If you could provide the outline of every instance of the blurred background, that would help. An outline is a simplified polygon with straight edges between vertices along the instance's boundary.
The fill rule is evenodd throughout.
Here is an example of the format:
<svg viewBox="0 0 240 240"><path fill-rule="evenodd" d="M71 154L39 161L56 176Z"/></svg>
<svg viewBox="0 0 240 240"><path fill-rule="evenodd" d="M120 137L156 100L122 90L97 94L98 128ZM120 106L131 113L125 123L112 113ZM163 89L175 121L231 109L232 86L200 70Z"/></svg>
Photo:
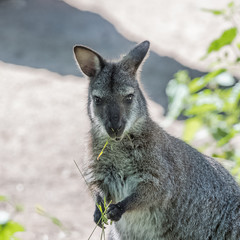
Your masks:
<svg viewBox="0 0 240 240"><path fill-rule="evenodd" d="M138 43L148 39L151 43L151 52L142 69L142 83L145 91L149 97L149 106L153 116L160 124L165 122L168 105L166 89L168 83L179 70L186 70L190 79L202 76L211 70L212 59L199 60L207 53L209 44L223 33L224 29L231 28L232 23L202 9L224 9L230 2L226 0L197 1L187 0L178 1L174 0L124 0L120 1L100 0L0 0L0 167L0 224L11 219L25 227L25 232L15 234L20 238L27 240L88 239L95 226L92 219L94 204L82 178L75 165L74 159L81 167L86 156L88 137L89 123L86 112L87 80L83 78L74 61L72 50L74 45L79 44L85 45L97 51L106 59L117 59ZM182 137L183 122L171 121L165 126L174 136ZM91 239L99 239L101 230L97 229ZM239 72L234 69L231 73L237 77Z"/></svg>

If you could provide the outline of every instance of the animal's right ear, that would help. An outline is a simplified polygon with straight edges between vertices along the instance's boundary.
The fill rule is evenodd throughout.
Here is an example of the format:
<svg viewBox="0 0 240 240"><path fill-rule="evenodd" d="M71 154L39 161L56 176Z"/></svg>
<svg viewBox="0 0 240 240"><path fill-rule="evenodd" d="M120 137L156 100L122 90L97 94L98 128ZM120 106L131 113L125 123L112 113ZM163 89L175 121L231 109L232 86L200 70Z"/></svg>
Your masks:
<svg viewBox="0 0 240 240"><path fill-rule="evenodd" d="M75 46L74 49L74 54L77 62L79 66L83 73L89 77L93 77L97 75L102 69L104 66L104 61L102 57L99 54L92 50L84 46Z"/></svg>

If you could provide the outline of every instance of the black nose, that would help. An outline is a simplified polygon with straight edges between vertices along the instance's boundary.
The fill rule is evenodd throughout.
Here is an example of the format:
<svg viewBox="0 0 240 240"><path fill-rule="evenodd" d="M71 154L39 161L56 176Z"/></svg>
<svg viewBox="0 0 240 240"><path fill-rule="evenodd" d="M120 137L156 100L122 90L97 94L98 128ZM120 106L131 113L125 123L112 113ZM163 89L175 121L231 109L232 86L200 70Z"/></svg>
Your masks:
<svg viewBox="0 0 240 240"><path fill-rule="evenodd" d="M113 102L109 107L107 112L108 116L106 127L106 129L108 133L111 137L118 137L122 135L124 128L125 123L124 122L121 111L120 106Z"/></svg>
<svg viewBox="0 0 240 240"><path fill-rule="evenodd" d="M109 120L110 120L109 123L109 127L112 132L116 133L120 130L122 125L121 122L120 114L117 112L113 112L115 111L111 112Z"/></svg>

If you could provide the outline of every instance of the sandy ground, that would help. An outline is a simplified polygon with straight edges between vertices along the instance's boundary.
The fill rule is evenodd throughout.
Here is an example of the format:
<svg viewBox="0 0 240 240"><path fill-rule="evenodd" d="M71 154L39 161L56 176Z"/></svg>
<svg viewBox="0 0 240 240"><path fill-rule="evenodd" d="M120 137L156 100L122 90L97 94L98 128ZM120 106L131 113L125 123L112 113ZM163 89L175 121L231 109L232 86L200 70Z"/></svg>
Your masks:
<svg viewBox="0 0 240 240"><path fill-rule="evenodd" d="M201 73L192 69L206 70L207 65L198 65L198 57L204 52L206 41L202 41L203 38L212 39L224 26L209 16L196 13L200 7L220 7L225 4L226 0L216 1L155 1L151 3L143 1L110 1L106 0L92 1L80 0L76 1L70 0L64 1L82 10L71 7L62 1L50 0L1 0L0 5L0 49L0 129L0 194L9 196L18 203L23 204L25 210L13 217L26 227L26 232L17 235L25 240L52 240L65 239L72 240L87 239L95 226L92 220L94 204L78 171L72 160L77 160L80 167L86 154L87 135L89 124L86 112L87 80L82 78L74 62L72 54L72 46L78 42L92 47L105 56L112 58L125 52L137 42L147 39L152 41L152 51L143 70L143 84L147 92L155 102L159 103L166 108L167 101L164 88L168 81L177 70L188 67L193 76ZM35 207L38 203L50 214L60 219L69 232L64 233L48 219L36 214ZM160 124L163 120L163 108L154 102L149 102L149 106L154 117ZM175 123L167 129L176 136L180 136L181 124ZM11 212L11 207L0 203L0 210L7 210ZM91 239L99 239L100 233L99 228ZM179 62L169 57L174 56ZM152 8L155 4L159 8Z"/></svg>

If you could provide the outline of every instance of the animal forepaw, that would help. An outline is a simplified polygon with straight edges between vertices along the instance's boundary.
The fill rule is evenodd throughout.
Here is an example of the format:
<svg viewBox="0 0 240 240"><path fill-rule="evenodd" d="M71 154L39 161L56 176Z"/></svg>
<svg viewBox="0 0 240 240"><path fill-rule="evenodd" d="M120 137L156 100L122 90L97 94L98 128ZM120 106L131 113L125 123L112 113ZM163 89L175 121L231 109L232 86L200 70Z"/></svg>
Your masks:
<svg viewBox="0 0 240 240"><path fill-rule="evenodd" d="M123 210L119 204L112 204L108 207L107 214L107 218L113 221L119 221L124 211Z"/></svg>

